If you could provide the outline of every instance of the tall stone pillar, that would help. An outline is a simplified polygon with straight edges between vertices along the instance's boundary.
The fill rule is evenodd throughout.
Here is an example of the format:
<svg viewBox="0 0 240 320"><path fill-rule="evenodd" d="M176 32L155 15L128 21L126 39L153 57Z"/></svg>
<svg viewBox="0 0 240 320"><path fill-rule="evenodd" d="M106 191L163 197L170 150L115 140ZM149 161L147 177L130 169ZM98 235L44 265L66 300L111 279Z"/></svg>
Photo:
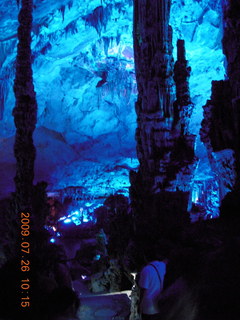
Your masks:
<svg viewBox="0 0 240 320"><path fill-rule="evenodd" d="M131 182L130 195L136 215L146 215L148 211L156 212L152 215L161 215L161 211L175 212L186 211L188 199L188 192L191 186L190 182L192 175L192 165L194 161L194 146L195 137L188 134L188 121L186 117L190 115L192 108L189 92L188 83L190 72L185 56L184 41L178 41L178 60L174 68L172 53L172 30L169 23L171 0L158 1L152 0L134 0L134 47L136 75L138 90L138 98L136 103L137 123L136 135L137 149L137 154L140 164L138 172L131 172L130 177Z"/></svg>
<svg viewBox="0 0 240 320"><path fill-rule="evenodd" d="M14 153L16 160L16 174L15 179L17 203L19 212L31 210L32 204L32 198L34 174L34 164L36 152L32 136L35 129L37 118L37 109L36 94L34 90L31 60L31 44L32 16L33 4L32 0L21 0L21 9L18 18L19 22L18 33L18 40L19 38L16 62L16 75L14 83L14 91L16 99L16 103L13 112L14 119L16 130L14 149Z"/></svg>
<svg viewBox="0 0 240 320"><path fill-rule="evenodd" d="M172 45L172 31L169 23L170 1L138 0L134 0L134 44L135 66L138 90L138 99L136 103L137 122L138 126L136 131L137 149L137 153L140 164L140 170L144 178L145 183L150 189L154 188L154 180L159 168L159 162L163 145L171 144L171 138L169 134L172 128L174 109L173 111L174 93L173 68Z"/></svg>

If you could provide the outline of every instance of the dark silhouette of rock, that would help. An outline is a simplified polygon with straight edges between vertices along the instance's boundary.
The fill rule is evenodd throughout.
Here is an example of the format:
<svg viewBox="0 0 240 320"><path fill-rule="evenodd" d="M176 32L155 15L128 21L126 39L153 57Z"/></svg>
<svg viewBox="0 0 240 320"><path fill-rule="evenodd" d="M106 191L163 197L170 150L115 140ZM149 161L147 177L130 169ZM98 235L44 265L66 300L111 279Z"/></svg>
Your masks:
<svg viewBox="0 0 240 320"><path fill-rule="evenodd" d="M145 222L152 232L159 224L158 219L163 223L171 224L174 219L170 218L168 222L164 217L161 221L160 216L164 216L167 210L169 216L181 217L187 212L189 192L191 188L194 166L194 150L195 136L189 134L188 125L193 106L191 102L188 82L191 70L185 57L184 40L178 40L178 59L174 68L172 53L172 30L169 24L170 7L171 1L166 0L161 2L136 0L134 4L134 49L136 76L138 88L138 99L136 103L137 123L136 137L137 145L137 154L140 164L138 172L130 172L130 179L131 183L130 192L131 201L135 220L135 230L146 232L147 228L142 228ZM174 88L175 84L177 95L175 99ZM185 219L180 218L181 222Z"/></svg>

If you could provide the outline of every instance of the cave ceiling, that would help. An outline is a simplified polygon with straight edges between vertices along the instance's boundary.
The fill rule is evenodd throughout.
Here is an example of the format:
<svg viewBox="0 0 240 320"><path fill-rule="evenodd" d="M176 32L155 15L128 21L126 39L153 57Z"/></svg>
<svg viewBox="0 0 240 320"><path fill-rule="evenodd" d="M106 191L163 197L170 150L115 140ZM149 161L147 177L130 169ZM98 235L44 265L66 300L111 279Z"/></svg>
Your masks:
<svg viewBox="0 0 240 320"><path fill-rule="evenodd" d="M32 54L34 82L38 105L38 122L34 137L37 150L37 157L35 167L35 181L46 180L49 184L49 190L57 190L69 187L83 187L86 198L103 197L115 192L128 193L129 179L128 174L130 169L135 169L138 165L135 140L136 117L134 106L137 95L137 88L134 69L132 30L133 2L129 0L115 1L111 0L87 1L73 0L34 0L34 17L32 35ZM177 38L185 39L186 44L187 58L192 69L190 84L192 100L195 105L190 127L193 134L198 134L202 117L202 107L210 95L211 81L224 79L224 58L221 47L222 27L222 18L220 1L172 0L171 23L173 30L173 43L175 56ZM15 160L13 154L13 146L15 129L12 114L15 101L12 88L14 79L14 68L17 44L18 8L16 1L2 0L0 4L0 103L0 132L1 146L0 173L2 177L0 188L0 197L4 196L13 190L13 179L15 172ZM204 147L197 138L196 154L201 159L195 179L202 179L211 176Z"/></svg>

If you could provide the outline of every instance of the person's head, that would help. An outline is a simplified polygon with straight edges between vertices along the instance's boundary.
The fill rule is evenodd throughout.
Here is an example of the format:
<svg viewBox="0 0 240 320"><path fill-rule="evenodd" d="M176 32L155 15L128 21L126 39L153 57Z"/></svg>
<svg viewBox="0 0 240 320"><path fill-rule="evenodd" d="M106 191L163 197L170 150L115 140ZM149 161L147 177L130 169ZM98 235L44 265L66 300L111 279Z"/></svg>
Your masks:
<svg viewBox="0 0 240 320"><path fill-rule="evenodd" d="M172 249L172 244L168 241L164 239L160 239L160 240L151 245L148 246L144 251L144 256L146 263L148 263L155 260L160 261L167 260L169 256Z"/></svg>
<svg viewBox="0 0 240 320"><path fill-rule="evenodd" d="M144 253L144 257L145 263L148 263L155 260L158 260L156 255L155 252L154 248L149 248L147 249L146 249Z"/></svg>

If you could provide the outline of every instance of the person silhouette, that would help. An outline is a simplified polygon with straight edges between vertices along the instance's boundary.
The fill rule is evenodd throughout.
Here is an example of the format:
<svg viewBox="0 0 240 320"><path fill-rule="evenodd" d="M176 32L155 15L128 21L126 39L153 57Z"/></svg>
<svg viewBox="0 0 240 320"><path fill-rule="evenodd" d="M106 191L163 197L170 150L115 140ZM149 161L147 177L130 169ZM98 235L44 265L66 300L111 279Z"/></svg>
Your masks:
<svg viewBox="0 0 240 320"><path fill-rule="evenodd" d="M151 252L148 252L146 259L148 263L141 271L140 274L138 284L140 288L140 311L142 320L158 320L160 311L158 306L158 302L160 294L163 288L164 279L166 272L167 259L158 259L157 255Z"/></svg>

